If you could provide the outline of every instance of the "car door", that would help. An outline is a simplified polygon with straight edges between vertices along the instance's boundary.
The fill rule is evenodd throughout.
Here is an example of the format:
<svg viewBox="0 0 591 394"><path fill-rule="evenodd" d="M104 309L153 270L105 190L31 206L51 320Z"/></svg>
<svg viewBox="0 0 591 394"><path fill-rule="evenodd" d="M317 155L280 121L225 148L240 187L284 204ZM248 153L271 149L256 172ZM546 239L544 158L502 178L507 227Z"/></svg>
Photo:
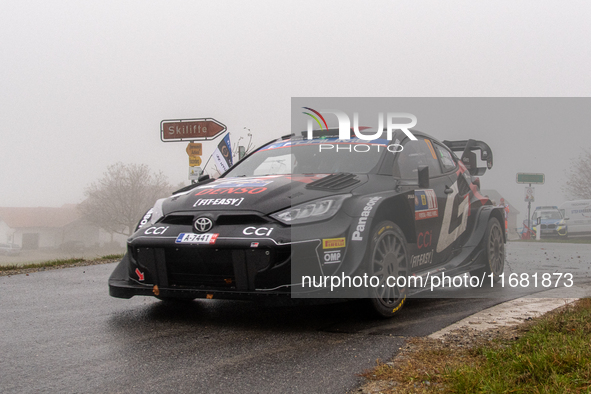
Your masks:
<svg viewBox="0 0 591 394"><path fill-rule="evenodd" d="M411 271L416 272L422 271L445 262L451 254L447 250L440 254L435 250L441 225L442 206L446 199L445 189L449 183L448 176L443 173L430 139L418 137L418 141L403 140L403 150L397 156L394 168L394 175L400 178L400 184L414 191L415 207L415 217L416 247L411 257ZM418 166L429 166L429 186L425 188L418 188Z"/></svg>
<svg viewBox="0 0 591 394"><path fill-rule="evenodd" d="M459 251L474 227L475 223L476 215L471 215L472 200L471 176L467 171L463 171L455 157L448 148L437 142L433 141L433 145L439 160L443 172L447 178L444 190L445 198L440 232L436 249L437 253L444 253L447 257L452 257Z"/></svg>

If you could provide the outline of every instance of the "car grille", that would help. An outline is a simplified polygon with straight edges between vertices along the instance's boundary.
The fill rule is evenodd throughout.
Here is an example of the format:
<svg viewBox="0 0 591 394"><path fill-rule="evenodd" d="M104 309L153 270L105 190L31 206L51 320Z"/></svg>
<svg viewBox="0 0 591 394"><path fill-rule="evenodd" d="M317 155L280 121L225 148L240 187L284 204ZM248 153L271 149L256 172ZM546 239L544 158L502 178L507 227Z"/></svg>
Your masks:
<svg viewBox="0 0 591 394"><path fill-rule="evenodd" d="M547 224L542 224L541 227L543 229L555 229L556 227L556 225L555 224L551 224L545 225Z"/></svg>
<svg viewBox="0 0 591 394"><path fill-rule="evenodd" d="M170 248L140 248L130 248L132 260L141 267L150 269L152 259L156 265L151 271L159 271L158 285L163 286L198 289L249 291L257 289L273 288L283 284L289 283L291 249L287 247L278 249L235 249L183 247L172 247Z"/></svg>
<svg viewBox="0 0 591 394"><path fill-rule="evenodd" d="M216 225L233 225L256 224L270 223L264 217L250 214L241 214L225 215L221 214L215 218ZM198 213L194 215L181 215L171 214L163 218L160 223L164 224L185 225L191 226L196 217L202 216L202 213Z"/></svg>
<svg viewBox="0 0 591 394"><path fill-rule="evenodd" d="M227 250L207 249L199 250L195 248L187 249L177 249L169 248L165 250L165 261L169 285L174 286L184 286L214 288L231 288L235 287L236 283L232 259L232 250Z"/></svg>

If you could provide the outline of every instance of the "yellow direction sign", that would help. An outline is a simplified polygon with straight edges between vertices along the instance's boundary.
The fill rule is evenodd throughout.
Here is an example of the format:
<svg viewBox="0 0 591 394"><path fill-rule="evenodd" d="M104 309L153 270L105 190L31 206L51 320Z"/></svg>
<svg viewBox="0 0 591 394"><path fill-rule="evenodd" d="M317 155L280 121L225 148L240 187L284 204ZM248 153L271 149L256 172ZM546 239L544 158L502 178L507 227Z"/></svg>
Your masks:
<svg viewBox="0 0 591 394"><path fill-rule="evenodd" d="M202 144L200 143L189 143L186 149L187 154L190 156L201 156L202 154Z"/></svg>
<svg viewBox="0 0 591 394"><path fill-rule="evenodd" d="M190 155L189 158L189 166L193 167L197 167L201 165L202 161L200 156L196 156Z"/></svg>

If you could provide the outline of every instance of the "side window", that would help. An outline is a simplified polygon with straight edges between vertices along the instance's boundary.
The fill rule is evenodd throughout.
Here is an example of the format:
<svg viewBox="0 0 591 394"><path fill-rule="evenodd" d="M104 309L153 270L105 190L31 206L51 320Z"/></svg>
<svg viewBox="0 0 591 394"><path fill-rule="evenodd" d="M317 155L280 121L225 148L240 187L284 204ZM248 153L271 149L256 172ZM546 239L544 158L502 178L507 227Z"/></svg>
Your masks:
<svg viewBox="0 0 591 394"><path fill-rule="evenodd" d="M444 173L450 172L456 169L457 165L452 154L449 150L437 143L433 143L435 149L441 163Z"/></svg>
<svg viewBox="0 0 591 394"><path fill-rule="evenodd" d="M418 179L418 166L429 166L429 173L430 177L436 176L442 174L440 166L433 146L429 140L420 138L416 141L407 140L403 146L403 150L398 155L395 163L393 175L402 179L409 179L414 180Z"/></svg>

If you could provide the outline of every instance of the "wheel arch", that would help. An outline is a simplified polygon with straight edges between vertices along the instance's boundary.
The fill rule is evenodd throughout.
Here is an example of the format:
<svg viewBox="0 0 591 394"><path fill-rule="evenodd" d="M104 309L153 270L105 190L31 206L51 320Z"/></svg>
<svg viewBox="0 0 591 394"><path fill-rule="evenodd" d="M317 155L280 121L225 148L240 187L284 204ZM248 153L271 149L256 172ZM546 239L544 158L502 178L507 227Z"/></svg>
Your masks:
<svg viewBox="0 0 591 394"><path fill-rule="evenodd" d="M407 194L403 194L384 199L376 211L371 227L373 229L375 225L384 220L389 220L396 224L400 228L409 244L413 244L416 243L415 221L413 216L414 212L409 209L409 204ZM414 197L412 203L414 207Z"/></svg>
<svg viewBox="0 0 591 394"><path fill-rule="evenodd" d="M506 244L506 236L503 210L500 208L489 206L484 206L479 209L473 231L469 239L464 246L467 247L474 247L481 244L486 232L486 230L489 220L494 217L498 220L500 225L503 230L503 240Z"/></svg>

